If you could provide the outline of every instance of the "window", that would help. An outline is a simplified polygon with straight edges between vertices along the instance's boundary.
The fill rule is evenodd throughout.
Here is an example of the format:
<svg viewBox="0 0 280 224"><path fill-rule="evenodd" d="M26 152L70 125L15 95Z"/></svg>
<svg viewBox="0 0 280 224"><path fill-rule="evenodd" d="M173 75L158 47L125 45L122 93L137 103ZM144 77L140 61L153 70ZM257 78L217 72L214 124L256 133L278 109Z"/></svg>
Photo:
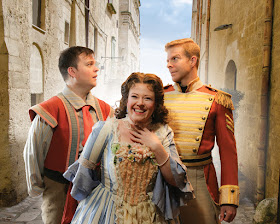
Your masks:
<svg viewBox="0 0 280 224"><path fill-rule="evenodd" d="M111 40L111 61L110 59L111 65L111 77L112 79L116 79L117 78L116 75L117 75L116 71L116 67L118 62L116 56L116 41L115 37L112 37Z"/></svg>
<svg viewBox="0 0 280 224"><path fill-rule="evenodd" d="M45 0L32 0L32 23L34 28L42 32L44 32L45 28Z"/></svg>
<svg viewBox="0 0 280 224"><path fill-rule="evenodd" d="M94 49L95 59L97 56L98 42L98 31L96 27L94 29L94 47L93 51Z"/></svg>
<svg viewBox="0 0 280 224"><path fill-rule="evenodd" d="M115 37L112 37L111 44L111 56L112 58L115 57L115 51L116 45L116 41Z"/></svg>
<svg viewBox="0 0 280 224"><path fill-rule="evenodd" d="M40 103L44 101L43 96L43 94L31 94L31 106L33 106Z"/></svg>
<svg viewBox="0 0 280 224"><path fill-rule="evenodd" d="M236 90L236 82L237 70L235 62L232 60L230 60L227 66L225 74L225 88L233 90Z"/></svg>
<svg viewBox="0 0 280 224"><path fill-rule="evenodd" d="M65 27L64 40L65 44L68 44L69 42L69 32L70 30L69 23L65 21Z"/></svg>
<svg viewBox="0 0 280 224"><path fill-rule="evenodd" d="M41 27L41 0L33 0L32 2L33 18L32 22L33 24L34 25L38 27Z"/></svg>
<svg viewBox="0 0 280 224"><path fill-rule="evenodd" d="M30 66L30 85L31 101L31 105L34 105L38 103L43 101L43 67L42 58L38 47L34 44L33 43L31 51Z"/></svg>
<svg viewBox="0 0 280 224"><path fill-rule="evenodd" d="M85 0L85 39L86 47L88 47L89 41L89 10L90 12L89 7L89 0Z"/></svg>
<svg viewBox="0 0 280 224"><path fill-rule="evenodd" d="M135 55L132 53L130 55L130 73L135 72L137 71L136 66L136 60L137 60Z"/></svg>

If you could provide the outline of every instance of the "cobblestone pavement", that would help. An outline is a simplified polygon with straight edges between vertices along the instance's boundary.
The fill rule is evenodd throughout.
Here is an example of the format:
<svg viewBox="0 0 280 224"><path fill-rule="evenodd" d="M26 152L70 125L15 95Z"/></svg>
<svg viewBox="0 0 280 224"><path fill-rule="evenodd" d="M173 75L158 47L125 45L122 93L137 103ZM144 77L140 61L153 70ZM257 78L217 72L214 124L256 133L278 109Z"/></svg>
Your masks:
<svg viewBox="0 0 280 224"><path fill-rule="evenodd" d="M42 198L40 197L35 198L27 197L27 198L18 204L14 206L5 208L0 208L0 224L43 224L43 222L41 216L41 208Z"/></svg>
<svg viewBox="0 0 280 224"><path fill-rule="evenodd" d="M40 207L42 202L42 197L34 198L28 197L18 204L12 207L4 208L0 208L0 224L43 224L41 217L41 211ZM238 209L237 215L235 219L231 224L252 224L253 216L254 216L255 210L253 203L246 199L240 200L240 205ZM227 224L224 221L223 224Z"/></svg>
<svg viewBox="0 0 280 224"><path fill-rule="evenodd" d="M237 215L233 222L230 223L234 224L253 224L253 219L255 212L255 207L253 203L249 200L245 198L240 200L240 206L239 206L237 211Z"/></svg>

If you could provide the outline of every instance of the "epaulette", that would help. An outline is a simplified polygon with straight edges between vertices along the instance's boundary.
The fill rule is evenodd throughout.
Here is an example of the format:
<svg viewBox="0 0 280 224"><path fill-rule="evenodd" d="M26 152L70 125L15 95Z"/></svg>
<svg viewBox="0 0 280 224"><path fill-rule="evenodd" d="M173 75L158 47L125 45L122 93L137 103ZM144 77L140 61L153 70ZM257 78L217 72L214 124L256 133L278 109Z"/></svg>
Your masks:
<svg viewBox="0 0 280 224"><path fill-rule="evenodd" d="M165 92L171 91L175 90L174 89L173 85L169 84L163 87Z"/></svg>
<svg viewBox="0 0 280 224"><path fill-rule="evenodd" d="M225 92L221 90L216 89L212 87L210 86L212 85L205 85L208 89L213 91L217 92L215 99L216 103L220 104L229 109L234 110L234 106L231 98L231 94Z"/></svg>
<svg viewBox="0 0 280 224"><path fill-rule="evenodd" d="M162 88L167 89L172 86L171 84L168 84Z"/></svg>

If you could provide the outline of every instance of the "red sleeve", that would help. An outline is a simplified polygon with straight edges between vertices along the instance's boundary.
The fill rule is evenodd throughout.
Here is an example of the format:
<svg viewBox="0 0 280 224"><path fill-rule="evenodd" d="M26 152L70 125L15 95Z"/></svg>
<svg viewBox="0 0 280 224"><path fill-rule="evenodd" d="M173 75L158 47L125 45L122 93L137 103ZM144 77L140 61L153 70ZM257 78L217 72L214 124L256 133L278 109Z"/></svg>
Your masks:
<svg viewBox="0 0 280 224"><path fill-rule="evenodd" d="M221 186L226 185L238 185L238 169L237 156L236 143L234 133L234 127L232 111L217 103L217 113L215 122L216 134L216 140L219 148L221 164Z"/></svg>

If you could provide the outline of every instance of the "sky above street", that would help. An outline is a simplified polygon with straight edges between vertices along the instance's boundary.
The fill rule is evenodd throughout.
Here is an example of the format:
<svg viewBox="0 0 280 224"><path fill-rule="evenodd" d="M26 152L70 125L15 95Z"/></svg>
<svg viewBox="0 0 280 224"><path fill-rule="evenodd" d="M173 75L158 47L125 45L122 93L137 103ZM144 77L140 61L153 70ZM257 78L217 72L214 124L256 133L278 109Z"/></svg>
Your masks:
<svg viewBox="0 0 280 224"><path fill-rule="evenodd" d="M187 38L191 36L192 0L140 0L141 4L140 11L140 34L141 32L140 41L140 71L146 73L153 73L159 76L162 80L164 85L173 83L166 65L166 54L164 47L166 43L176 39Z"/></svg>

